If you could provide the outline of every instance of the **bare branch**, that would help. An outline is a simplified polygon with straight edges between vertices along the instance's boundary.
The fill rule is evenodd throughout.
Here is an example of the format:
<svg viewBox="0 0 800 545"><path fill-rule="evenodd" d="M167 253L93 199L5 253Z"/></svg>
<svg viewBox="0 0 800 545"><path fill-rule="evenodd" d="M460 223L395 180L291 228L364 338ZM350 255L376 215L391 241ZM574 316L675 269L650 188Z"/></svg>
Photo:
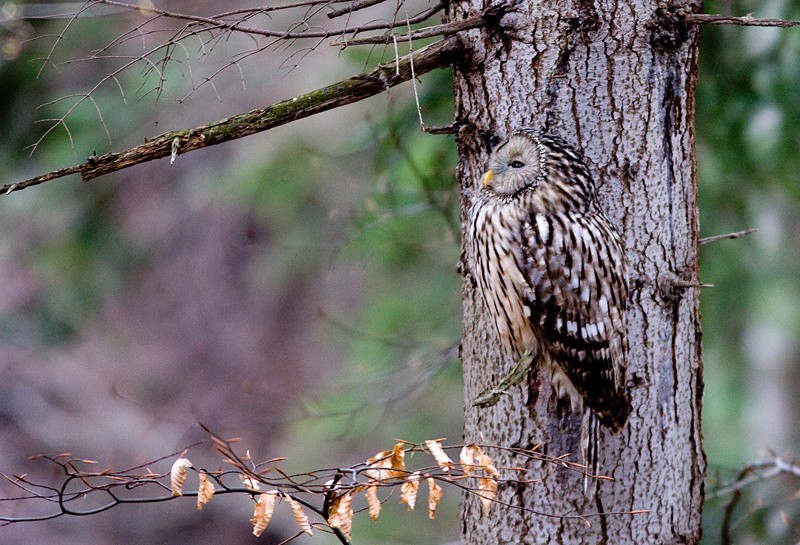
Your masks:
<svg viewBox="0 0 800 545"><path fill-rule="evenodd" d="M341 36L375 30L389 29L406 24L406 21L380 22L366 24L354 27L348 27L332 30L308 31L295 32L291 31L278 31L246 26L241 25L241 21L225 21L218 16L206 17L153 8L148 8L148 12L158 16L187 21L200 24L207 25L208 29L224 29L254 35L284 39L317 38L329 38L335 36ZM442 9L442 4L438 4L414 17L410 20L412 24L423 22ZM129 4L112 0L98 0L96 2L111 6L119 7L133 11L139 11L141 7L134 4Z"/></svg>
<svg viewBox="0 0 800 545"><path fill-rule="evenodd" d="M53 55L57 46L64 38L66 32L79 16L86 10L90 8L93 4L92 2L87 2L74 14L70 17L68 22L60 34L56 36L56 39L51 47L37 73L37 77L40 77L46 65L50 63Z"/></svg>
<svg viewBox="0 0 800 545"><path fill-rule="evenodd" d="M690 288L711 288L715 286L712 284L704 283L697 281L685 280L679 279L674 282L674 287L683 289Z"/></svg>
<svg viewBox="0 0 800 545"><path fill-rule="evenodd" d="M5 194L69 175L79 173L84 181L135 165L171 155L175 145L179 155L198 149L251 135L309 116L368 98L411 78L411 55L407 55L393 62L381 65L368 74L361 74L297 97L196 128L169 132L158 136L144 144L122 152L114 152L90 157L84 164L63 169L23 181L1 186L0 192ZM449 63L452 55L458 48L457 41L451 37L425 47L413 54L415 75L421 75Z"/></svg>
<svg viewBox="0 0 800 545"><path fill-rule="evenodd" d="M344 15L349 14L356 11L381 3L386 0L355 0L347 7L332 11L327 14L328 17L332 19Z"/></svg>
<svg viewBox="0 0 800 545"><path fill-rule="evenodd" d="M731 499L725 504L724 515L720 531L720 542L724 545L729 545L733 543L731 535L734 511L741 500L744 488L754 483L771 479L783 474L800 477L800 467L792 461L787 460L780 456L756 461L744 467L739 473L734 481L708 495L707 500L731 494Z"/></svg>
<svg viewBox="0 0 800 545"><path fill-rule="evenodd" d="M722 25L726 24L744 26L777 27L791 27L800 25L800 20L770 19L759 19L753 18L751 14L743 16L728 16L716 14L685 14L685 21L694 24L707 24Z"/></svg>
<svg viewBox="0 0 800 545"><path fill-rule="evenodd" d="M333 41L331 45L346 47L350 45L379 44L387 44L396 39L399 42L414 40L432 37L449 35L485 25L489 17L495 16L503 9L503 6L493 5L486 9L478 15L459 20L432 26L400 35L394 35L388 32L384 35ZM409 24L413 24L412 20Z"/></svg>
<svg viewBox="0 0 800 545"><path fill-rule="evenodd" d="M726 234L707 237L702 238L698 240L698 245L702 245L728 239L736 239L755 232L758 230L750 227L741 231Z"/></svg>
<svg viewBox="0 0 800 545"><path fill-rule="evenodd" d="M302 0L300 1L274 6L264 6L256 8L250 8L240 9L222 13L215 16L217 18L223 18L245 14L250 15L300 7L320 5L328 5L338 3L350 2L352 0Z"/></svg>
<svg viewBox="0 0 800 545"><path fill-rule="evenodd" d="M744 467L735 481L707 495L707 499L712 499L733 493L742 489L749 485L759 481L767 480L781 474L789 474L800 478L800 466L779 456L775 457L756 461Z"/></svg>

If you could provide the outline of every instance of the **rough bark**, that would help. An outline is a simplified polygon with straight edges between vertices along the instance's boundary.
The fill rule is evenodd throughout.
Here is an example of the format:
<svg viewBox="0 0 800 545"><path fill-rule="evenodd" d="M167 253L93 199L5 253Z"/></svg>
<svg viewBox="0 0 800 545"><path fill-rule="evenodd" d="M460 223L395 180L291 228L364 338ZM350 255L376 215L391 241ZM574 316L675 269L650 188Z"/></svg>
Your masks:
<svg viewBox="0 0 800 545"><path fill-rule="evenodd" d="M615 479L601 482L595 501L584 499L581 475L549 466L531 466L529 477L543 479L535 484L501 484L498 500L529 511L498 505L484 518L476 497L468 496L463 509L464 534L467 544L549 543L669 544L699 542L705 466L700 429L702 382L698 289L685 286L697 282L697 215L693 115L697 62L697 30L680 25L672 10L659 10L655 1L592 2L577 0L523 0L491 28L470 30L461 37L466 54L455 68L456 116L463 127L459 135L460 179L464 191L478 186L491 139L519 127L537 127L562 136L582 151L598 183L601 205L623 234L630 263L631 298L628 311L629 371L633 411L626 428L616 437L604 432L600 472ZM466 407L465 440L527 449L539 445L551 455L570 453L579 462L580 417L555 399L550 385L533 372L523 387L516 386L493 407L479 408L471 406L478 393L499 381L513 364L501 351L478 294L467 279L463 290L465 332L462 347ZM463 18L484 8L480 0L463 0L450 5L449 18ZM568 515L626 511L648 509L647 514L592 517L587 521L534 514ZM679 0L680 8L690 13L699 9L699 2ZM520 461L505 457L498 464L517 467Z"/></svg>

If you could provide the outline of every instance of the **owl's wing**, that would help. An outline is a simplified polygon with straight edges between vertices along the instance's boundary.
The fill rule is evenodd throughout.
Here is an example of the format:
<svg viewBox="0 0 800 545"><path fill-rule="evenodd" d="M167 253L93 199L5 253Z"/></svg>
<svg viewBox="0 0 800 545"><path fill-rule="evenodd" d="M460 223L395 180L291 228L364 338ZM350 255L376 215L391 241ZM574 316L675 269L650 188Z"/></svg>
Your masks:
<svg viewBox="0 0 800 545"><path fill-rule="evenodd" d="M524 224L521 238L523 263L521 267L528 283L528 290L522 294L533 327L552 360L561 367L583 398L584 402L611 431L618 431L624 424L630 409L624 383L627 364L624 315L627 293L625 262L622 245L618 236L602 215L595 213L566 216L534 214Z"/></svg>

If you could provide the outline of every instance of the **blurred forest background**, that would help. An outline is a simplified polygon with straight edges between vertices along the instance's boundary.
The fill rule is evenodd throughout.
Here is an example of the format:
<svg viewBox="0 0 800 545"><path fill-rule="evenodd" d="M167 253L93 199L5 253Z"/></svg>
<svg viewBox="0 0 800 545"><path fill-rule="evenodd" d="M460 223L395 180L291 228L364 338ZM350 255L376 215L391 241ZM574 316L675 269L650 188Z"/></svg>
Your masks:
<svg viewBox="0 0 800 545"><path fill-rule="evenodd" d="M59 476L46 463L26 461L30 454L67 452L119 469L154 460L205 438L198 421L227 437L237 436L257 461L285 455L284 469L296 471L355 464L392 445L395 438L416 441L444 437L460 443L463 400L456 348L461 332L458 202L453 139L421 133L411 85L406 84L372 99L235 142L129 169L85 184L71 178L2 197L0 211L0 473L28 473L56 483ZM716 286L702 291L705 392L703 426L710 471L703 543L717 544L728 494L712 496L747 463L770 453L800 453L800 366L800 29L703 27L696 115L701 237L757 227L758 233L701 247L701 279ZM220 40L201 58L175 64L159 94L152 74L141 65L119 75L125 101L113 81L101 86L90 101L81 106L31 154L29 148L50 125L36 120L63 116L72 101L49 102L93 88L120 60L81 60L125 31L139 14L114 14L78 19L55 47L52 64L41 63L66 23L63 19L19 19L42 6L8 3L0 10L0 183L9 183L80 162L93 153L125 149L164 131L191 127L265 105L350 76L394 56L394 49L297 44L262 52L220 72L237 53L254 48L248 37ZM97 516L0 527L0 543L121 544L158 543L278 543L295 532L289 511L280 511L260 541L251 535L249 498L226 496L197 513L192 500L117 508ZM734 516L734 543L793 543L800 540L799 480L783 478L749 487ZM354 535L358 544L442 544L459 540L458 491L448 488L435 522L391 499L377 524L358 514ZM424 76L417 88L426 125L452 121L452 81L447 69ZM800 5L790 0L706 2L705 12L800 19ZM24 514L35 507L6 499L20 492L6 483L0 485L0 514ZM174 0L170 10L214 13L215 2ZM220 460L211 448L198 447L189 454L195 464L214 469ZM119 55L140 55L146 35L117 50ZM334 537L319 535L296 543L335 543ZM288 23L276 15L269 27ZM172 459L152 467L165 471Z"/></svg>

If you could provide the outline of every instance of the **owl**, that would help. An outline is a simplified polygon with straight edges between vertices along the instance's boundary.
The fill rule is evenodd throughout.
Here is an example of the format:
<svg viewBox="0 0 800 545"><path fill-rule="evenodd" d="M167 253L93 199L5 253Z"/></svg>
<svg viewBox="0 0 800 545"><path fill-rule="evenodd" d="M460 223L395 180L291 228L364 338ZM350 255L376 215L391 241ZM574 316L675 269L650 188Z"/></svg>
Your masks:
<svg viewBox="0 0 800 545"><path fill-rule="evenodd" d="M625 425L630 409L625 383L627 360L625 313L627 300L626 255L620 237L599 208L594 180L579 154L561 138L527 129L516 131L491 154L481 187L473 196L468 212L465 248L470 269L505 350L516 361L526 354L532 354L536 368L548 378L558 396L569 398L573 410L583 411L582 445L588 473L597 474L598 422L615 434Z"/></svg>

